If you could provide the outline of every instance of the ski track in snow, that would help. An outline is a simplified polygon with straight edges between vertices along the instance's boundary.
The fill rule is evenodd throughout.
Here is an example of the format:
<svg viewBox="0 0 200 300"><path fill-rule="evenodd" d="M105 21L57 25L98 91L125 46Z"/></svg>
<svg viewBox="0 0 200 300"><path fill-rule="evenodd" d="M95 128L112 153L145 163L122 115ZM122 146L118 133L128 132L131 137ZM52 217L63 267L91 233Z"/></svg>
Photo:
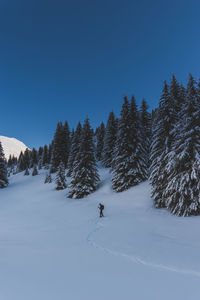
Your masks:
<svg viewBox="0 0 200 300"><path fill-rule="evenodd" d="M142 265L155 268L161 271L167 271L181 274L186 275L190 275L198 277L200 277L200 272L191 270L187 270L178 268L173 266L169 266L161 264L157 264L152 262L145 261L145 260L137 256L128 255L128 254L121 252L116 251L102 246L94 241L92 238L92 236L103 228L103 225L99 223L101 221L97 220L94 225L96 226L96 228L90 232L86 238L87 243L94 248L95 248L111 255L122 257L129 260L133 263L141 264Z"/></svg>

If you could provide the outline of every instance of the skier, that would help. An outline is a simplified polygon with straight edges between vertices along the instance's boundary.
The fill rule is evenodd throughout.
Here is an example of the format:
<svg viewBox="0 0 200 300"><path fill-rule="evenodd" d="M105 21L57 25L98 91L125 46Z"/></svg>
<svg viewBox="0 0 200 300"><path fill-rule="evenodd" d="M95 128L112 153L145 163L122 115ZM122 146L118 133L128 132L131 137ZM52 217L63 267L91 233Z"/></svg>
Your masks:
<svg viewBox="0 0 200 300"><path fill-rule="evenodd" d="M100 218L105 216L103 214L104 206L104 205L100 203L99 202L99 206L98 207L100 211Z"/></svg>

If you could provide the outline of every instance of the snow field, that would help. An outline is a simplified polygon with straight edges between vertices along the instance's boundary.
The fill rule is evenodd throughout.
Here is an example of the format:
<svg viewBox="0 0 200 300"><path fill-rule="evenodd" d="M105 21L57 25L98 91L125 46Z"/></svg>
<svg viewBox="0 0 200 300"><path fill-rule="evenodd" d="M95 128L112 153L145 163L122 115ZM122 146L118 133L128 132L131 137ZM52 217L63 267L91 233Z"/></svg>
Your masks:
<svg viewBox="0 0 200 300"><path fill-rule="evenodd" d="M84 199L79 200L66 198L67 190L61 191L55 191L55 184L43 184L45 176L45 171L41 171L39 176L23 176L23 173L11 177L9 188L0 191L0 300L65 300L97 300L101 299L110 300L138 300L199 299L200 289L200 242L199 238L200 222L200 217L180 218L172 215L167 211L154 209L150 197L150 188L148 181L123 193L113 193L111 186L109 170L100 169L101 181L99 189L93 194ZM97 207L99 202L105 203L105 218L99 220Z"/></svg>

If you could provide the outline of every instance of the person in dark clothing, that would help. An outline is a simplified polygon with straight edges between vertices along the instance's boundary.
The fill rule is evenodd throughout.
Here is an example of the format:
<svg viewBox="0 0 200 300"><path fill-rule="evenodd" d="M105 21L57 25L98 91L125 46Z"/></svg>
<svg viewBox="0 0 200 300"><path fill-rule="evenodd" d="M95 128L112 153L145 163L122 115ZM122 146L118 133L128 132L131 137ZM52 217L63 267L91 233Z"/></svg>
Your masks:
<svg viewBox="0 0 200 300"><path fill-rule="evenodd" d="M98 207L100 211L100 217L104 217L103 213L104 207L104 205L100 203L99 202L99 206Z"/></svg>

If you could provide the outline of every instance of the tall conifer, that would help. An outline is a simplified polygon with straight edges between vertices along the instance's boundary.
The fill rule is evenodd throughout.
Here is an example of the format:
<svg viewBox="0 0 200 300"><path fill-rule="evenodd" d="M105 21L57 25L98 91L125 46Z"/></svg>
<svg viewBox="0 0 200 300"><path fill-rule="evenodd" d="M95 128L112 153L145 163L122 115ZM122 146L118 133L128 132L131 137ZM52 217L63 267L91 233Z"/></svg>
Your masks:
<svg viewBox="0 0 200 300"><path fill-rule="evenodd" d="M173 139L173 135L172 131L174 124L174 112L175 114L172 98L170 97L168 85L164 82L163 92L160 101L159 108L156 112L154 120L153 129L153 133L151 149L151 172L150 179L152 186L152 198L153 196L155 206L159 208L166 207L166 198L164 194L166 188L168 176L166 170L166 166L168 163L168 153L170 152Z"/></svg>
<svg viewBox="0 0 200 300"><path fill-rule="evenodd" d="M190 75L187 88L186 99L181 111L180 118L173 131L174 135L174 140L172 146L172 150L169 154L167 169L168 173L168 183L165 192L165 196L167 199L167 206L172 213L181 216L200 215L200 162L200 102L198 96L198 92L196 88L194 78Z"/></svg>
<svg viewBox="0 0 200 300"><path fill-rule="evenodd" d="M70 152L68 163L68 171L67 175L69 176L73 175L72 174L74 166L74 162L77 155L79 151L80 147L81 140L82 128L81 123L79 122L74 133L74 136L72 138Z"/></svg>
<svg viewBox="0 0 200 300"><path fill-rule="evenodd" d="M99 178L96 166L96 162L94 152L94 147L93 134L89 123L89 119L86 117L82 131L81 137L80 148L78 153L75 158L73 166L72 179L70 186L70 190L69 195L70 198L82 198L88 195L96 190Z"/></svg>
<svg viewBox="0 0 200 300"><path fill-rule="evenodd" d="M102 160L102 155L104 144L105 128L105 126L103 122L102 122L97 131L96 136L96 141L97 139L96 146L96 157L98 161Z"/></svg>
<svg viewBox="0 0 200 300"><path fill-rule="evenodd" d="M102 162L103 166L107 168L111 167L113 158L114 149L116 140L117 130L117 122L115 116L113 112L112 111L109 115L105 131L104 140L103 150L102 157Z"/></svg>

